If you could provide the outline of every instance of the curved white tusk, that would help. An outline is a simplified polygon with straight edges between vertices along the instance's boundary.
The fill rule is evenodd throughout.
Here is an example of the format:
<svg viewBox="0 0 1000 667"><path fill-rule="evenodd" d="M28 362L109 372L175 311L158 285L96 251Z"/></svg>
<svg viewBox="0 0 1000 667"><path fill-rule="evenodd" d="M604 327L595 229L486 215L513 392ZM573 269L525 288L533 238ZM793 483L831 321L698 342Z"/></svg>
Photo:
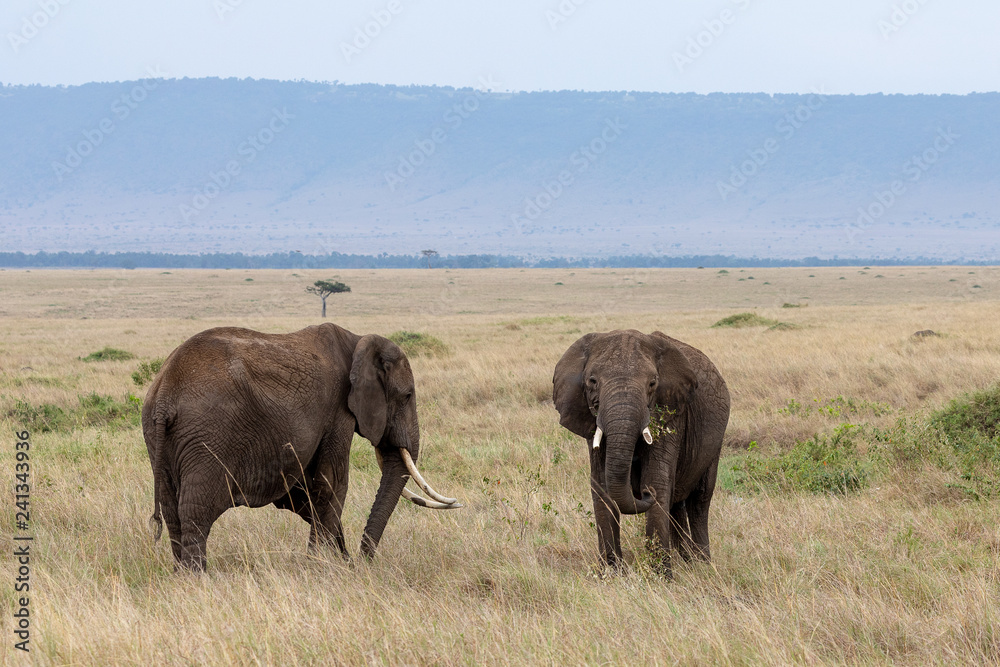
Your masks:
<svg viewBox="0 0 1000 667"><path fill-rule="evenodd" d="M419 506L434 509L450 509L461 508L464 506L460 503L446 504L431 500L428 500L410 491L405 486L402 490L402 497L409 500ZM380 470L384 470L383 457L376 447L375 451L376 457Z"/></svg>
<svg viewBox="0 0 1000 667"><path fill-rule="evenodd" d="M458 502L456 498L449 498L441 495L434 491L421 475L417 469L407 449L400 448L401 455L411 476L421 489L434 500L449 505L453 505Z"/></svg>
<svg viewBox="0 0 1000 667"><path fill-rule="evenodd" d="M600 447L600 445L603 435L602 429L598 425L594 436L592 448L596 450Z"/></svg>
<svg viewBox="0 0 1000 667"><path fill-rule="evenodd" d="M642 435L647 445L648 444L652 444L653 438L649 428L647 427L642 431Z"/></svg>
<svg viewBox="0 0 1000 667"><path fill-rule="evenodd" d="M464 507L461 503L446 504L431 500L428 500L410 491L404 487L402 491L402 496L419 506L434 509L452 509Z"/></svg>

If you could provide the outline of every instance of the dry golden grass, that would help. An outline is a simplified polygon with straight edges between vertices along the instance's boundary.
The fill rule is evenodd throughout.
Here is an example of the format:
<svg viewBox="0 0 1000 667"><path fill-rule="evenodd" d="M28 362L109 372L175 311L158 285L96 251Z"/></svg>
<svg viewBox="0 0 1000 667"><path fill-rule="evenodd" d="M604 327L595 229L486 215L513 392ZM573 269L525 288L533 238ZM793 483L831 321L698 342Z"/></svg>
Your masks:
<svg viewBox="0 0 1000 667"><path fill-rule="evenodd" d="M675 564L675 580L668 584L649 571L643 558L641 519L627 518L623 538L634 565L625 576L601 577L590 519L586 445L560 427L550 399L552 369L565 348L584 332L616 328L659 329L703 349L722 371L735 397L726 456L754 440L763 452L775 452L848 419L886 425L1000 380L1000 331L995 327L1000 270L986 267L876 268L679 270L293 271L0 271L0 434L0 471L12 480L15 421L8 416L16 400L72 407L90 391L122 398L138 391L129 377L140 361L164 356L189 335L217 325L242 325L266 331L290 331L318 322L319 300L303 291L315 279L337 277L355 291L328 299L330 319L358 333L405 330L433 334L450 348L447 356L413 357L422 430L421 468L440 491L463 498L466 509L436 513L401 503L390 521L375 562L348 565L329 554L306 554L307 525L276 508L230 510L212 529L208 576L175 575L166 543L153 544L146 523L152 508L152 476L138 427L108 427L33 434L33 662L37 664L811 664L1000 664L1000 501L970 501L951 487L951 476L930 467L887 479L847 497L717 492L711 517L712 566ZM379 479L368 443L357 439L344 522L354 552ZM801 327L791 330L710 328L721 317L748 310ZM849 416L783 411L791 400L814 407L839 395L869 407ZM86 363L77 359L106 346L128 350L136 360ZM9 613L5 611L0 663L28 663L12 646ZM0 593L7 611L14 606L12 563L0 564ZM945 336L915 341L909 334L929 327ZM10 494L0 513L6 527L14 521ZM13 543L6 531L0 541L8 554Z"/></svg>

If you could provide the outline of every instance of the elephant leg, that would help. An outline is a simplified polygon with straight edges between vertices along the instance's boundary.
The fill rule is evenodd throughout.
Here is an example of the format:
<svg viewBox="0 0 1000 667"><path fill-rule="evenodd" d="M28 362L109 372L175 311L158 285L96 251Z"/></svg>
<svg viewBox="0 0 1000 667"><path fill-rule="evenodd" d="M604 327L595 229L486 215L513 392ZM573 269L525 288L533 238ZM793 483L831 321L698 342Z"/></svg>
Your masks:
<svg viewBox="0 0 1000 667"><path fill-rule="evenodd" d="M182 484L178 507L178 514L180 529L180 566L185 569L201 572L206 570L206 545L210 530L216 519L232 504L223 502L218 498L207 497L202 493L198 493Z"/></svg>
<svg viewBox="0 0 1000 667"><path fill-rule="evenodd" d="M694 546L689 525L689 519L685 501L681 501L671 506L670 519L671 537L681 556L685 562L690 562Z"/></svg>
<svg viewBox="0 0 1000 667"><path fill-rule="evenodd" d="M646 544L652 558L653 567L664 576L669 579L672 575L670 550L672 546L671 523L667 510L670 496L670 490L661 491L657 490L656 494L657 500L646 513Z"/></svg>
<svg viewBox="0 0 1000 667"><path fill-rule="evenodd" d="M181 529L181 553L180 564L182 568L199 572L205 572L206 554L206 547L208 540L208 534L216 520L221 516L225 509L213 503L203 504L193 501L184 502L182 492L179 510Z"/></svg>
<svg viewBox="0 0 1000 667"><path fill-rule="evenodd" d="M603 562L611 567L618 568L622 563L622 553L620 541L620 513L617 506L608 495L603 486L605 477L602 456L603 450L591 450L591 489L594 506L594 515L598 533L598 545Z"/></svg>
<svg viewBox="0 0 1000 667"><path fill-rule="evenodd" d="M710 504L713 496L716 482L718 461L716 460L705 473L700 481L696 490L687 501L687 508L690 524L691 536L694 547L694 556L700 560L710 562L710 551L708 525Z"/></svg>
<svg viewBox="0 0 1000 667"><path fill-rule="evenodd" d="M349 466L349 457L344 457L329 464L323 461L319 466L312 486L315 494L314 503L317 520L313 522L309 543L310 550L314 550L319 545L336 545L344 558L349 558L341 517L344 506L348 486Z"/></svg>
<svg viewBox="0 0 1000 667"><path fill-rule="evenodd" d="M671 549L677 544L673 538L670 515L671 502L674 482L670 453L659 448L644 448L638 465L633 462L633 470L638 467L642 470L640 483L634 484L633 494L640 489L649 489L653 491L656 500L645 514L646 524L645 528L646 546L651 558L652 567L667 579L671 578Z"/></svg>

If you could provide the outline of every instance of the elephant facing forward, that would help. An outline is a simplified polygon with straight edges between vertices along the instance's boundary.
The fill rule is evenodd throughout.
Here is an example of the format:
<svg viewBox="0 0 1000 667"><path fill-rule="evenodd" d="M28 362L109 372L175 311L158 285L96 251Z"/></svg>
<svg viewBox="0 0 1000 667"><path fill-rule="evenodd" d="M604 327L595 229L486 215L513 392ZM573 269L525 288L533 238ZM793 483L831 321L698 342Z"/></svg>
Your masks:
<svg viewBox="0 0 1000 667"><path fill-rule="evenodd" d="M553 398L562 426L587 440L591 466L591 488L601 556L606 563L615 567L621 563L620 514L646 514L646 539L666 575L670 576L670 548L675 545L684 559L709 559L708 513L715 485L719 457L730 410L729 390L717 369L701 351L658 332L647 335L632 329L584 335L568 349L556 366L553 381Z"/></svg>
<svg viewBox="0 0 1000 667"><path fill-rule="evenodd" d="M171 353L149 389L142 409L142 426L154 477L154 512L150 522L158 540L165 521L175 562L186 569L205 570L207 537L215 520L232 506L258 507L270 504L295 512L310 525L309 547L331 542L347 557L341 514L348 485L350 447L355 431L372 442L383 476L361 540L361 554L372 556L401 494L423 507L460 508L456 500L438 495L423 479L414 465L420 450L413 376L406 356L394 343L378 335L360 336L328 323L287 334L266 334L242 328L215 328L196 334ZM431 499L426 499L403 488L410 475Z"/></svg>

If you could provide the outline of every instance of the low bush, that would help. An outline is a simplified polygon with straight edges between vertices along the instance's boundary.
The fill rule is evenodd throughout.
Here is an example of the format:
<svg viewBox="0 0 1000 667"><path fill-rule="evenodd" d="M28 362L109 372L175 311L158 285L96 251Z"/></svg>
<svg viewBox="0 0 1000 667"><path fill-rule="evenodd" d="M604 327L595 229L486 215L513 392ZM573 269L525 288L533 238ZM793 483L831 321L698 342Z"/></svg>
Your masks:
<svg viewBox="0 0 1000 667"><path fill-rule="evenodd" d="M154 360L141 362L137 370L132 373L131 377L134 384L139 387L142 387L149 383L161 368L164 361L163 357Z"/></svg>
<svg viewBox="0 0 1000 667"><path fill-rule="evenodd" d="M106 347L101 350L92 353L79 359L85 362L104 361L119 361L130 360L135 357L132 353L119 349L110 347Z"/></svg>
<svg viewBox="0 0 1000 667"><path fill-rule="evenodd" d="M872 465L859 455L853 440L853 433L858 426L843 423L832 434L816 435L810 440L796 443L790 451L775 457L761 457L754 451L756 443L751 443L748 453L732 464L730 483L735 489L751 491L775 490L842 494L857 491L868 486Z"/></svg>
<svg viewBox="0 0 1000 667"><path fill-rule="evenodd" d="M78 396L79 405L74 408L64 408L47 403L36 406L19 398L6 415L32 432L68 432L78 428L93 426L107 426L113 428L139 426L141 419L142 400L129 393L123 402L112 397L92 393Z"/></svg>
<svg viewBox="0 0 1000 667"><path fill-rule="evenodd" d="M990 439L995 439L1000 431L1000 383L986 390L965 395L952 401L948 406L934 413L931 417L930 424L952 439L960 440L980 435Z"/></svg>
<svg viewBox="0 0 1000 667"><path fill-rule="evenodd" d="M397 345L409 356L441 356L447 354L448 348L441 340L428 334L405 331L398 331L389 335L388 339Z"/></svg>
<svg viewBox="0 0 1000 667"><path fill-rule="evenodd" d="M17 399L13 407L8 412L7 416L13 419L19 426L23 424L25 428L34 433L59 431L67 428L68 421L66 412L57 406L50 404L35 406L21 399Z"/></svg>
<svg viewBox="0 0 1000 667"><path fill-rule="evenodd" d="M711 326L714 328L728 327L735 328L752 327L759 326L772 327L781 324L779 321L761 316L756 313L750 312L745 312L726 317L718 321Z"/></svg>
<svg viewBox="0 0 1000 667"><path fill-rule="evenodd" d="M964 395L925 418L901 417L890 427L841 423L831 434L816 435L812 439L795 444L790 451L771 457L761 456L752 442L746 453L729 459L720 471L720 478L726 486L739 491L793 491L819 493L846 493L866 487L873 478L934 467L953 476L948 486L962 490L973 500L1000 496L1000 384L986 390ZM891 412L892 408L885 404L838 397L803 405L792 399L779 413L806 416L814 412L831 416L881 416ZM863 455L855 445L856 440L868 443Z"/></svg>

